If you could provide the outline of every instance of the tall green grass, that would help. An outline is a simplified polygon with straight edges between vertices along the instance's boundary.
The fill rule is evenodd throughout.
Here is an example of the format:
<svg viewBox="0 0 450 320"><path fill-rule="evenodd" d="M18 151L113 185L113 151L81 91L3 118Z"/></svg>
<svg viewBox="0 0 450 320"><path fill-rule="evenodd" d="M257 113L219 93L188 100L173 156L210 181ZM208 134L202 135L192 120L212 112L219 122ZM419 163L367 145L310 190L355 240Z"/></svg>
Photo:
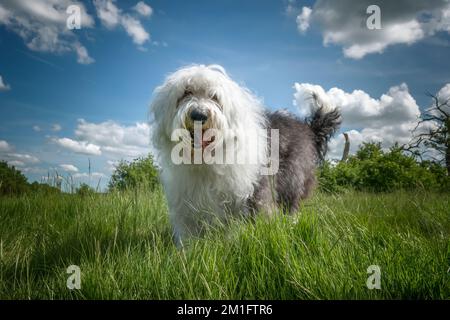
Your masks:
<svg viewBox="0 0 450 320"><path fill-rule="evenodd" d="M191 241L184 250L177 249L172 242L165 201L161 191L153 192L133 192L86 196L69 195L31 196L0 199L0 299L269 299L450 299L450 275L447 271L450 265L450 196L446 194L397 192L388 194L351 193L333 196L318 194L303 204L297 217L277 216L271 219L260 217L253 222L235 221L230 226L211 231L202 239ZM67 277L66 268L73 264L81 267L81 290L69 290L66 286ZM381 267L381 290L369 290L366 285L367 269L371 264Z"/></svg>

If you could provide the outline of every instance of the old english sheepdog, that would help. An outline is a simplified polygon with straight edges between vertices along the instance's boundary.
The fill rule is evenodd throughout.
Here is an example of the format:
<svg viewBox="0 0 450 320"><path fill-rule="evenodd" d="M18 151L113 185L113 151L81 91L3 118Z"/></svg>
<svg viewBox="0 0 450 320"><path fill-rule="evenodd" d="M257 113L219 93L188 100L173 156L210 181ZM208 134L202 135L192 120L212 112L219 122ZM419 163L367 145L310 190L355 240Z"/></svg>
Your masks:
<svg viewBox="0 0 450 320"><path fill-rule="evenodd" d="M233 81L220 65L193 65L181 69L168 76L165 82L155 90L153 102L150 107L153 146L156 152L156 160L161 170L161 179L168 202L170 218L176 243L180 245L187 238L200 235L206 227L218 222L226 222L229 217L252 216L257 213L271 215L274 211L297 212L300 201L309 195L315 184L315 169L317 164L325 155L328 141L341 122L338 109L326 105L316 92L311 92L310 107L310 116L303 120L285 111L268 112L261 101L247 89Z"/></svg>

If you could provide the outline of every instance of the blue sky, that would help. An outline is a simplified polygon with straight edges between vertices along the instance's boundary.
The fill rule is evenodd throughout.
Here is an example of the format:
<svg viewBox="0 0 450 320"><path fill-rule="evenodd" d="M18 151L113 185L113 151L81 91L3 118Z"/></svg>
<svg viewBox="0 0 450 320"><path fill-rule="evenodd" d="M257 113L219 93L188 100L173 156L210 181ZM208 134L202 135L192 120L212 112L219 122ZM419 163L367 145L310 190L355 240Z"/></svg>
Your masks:
<svg viewBox="0 0 450 320"><path fill-rule="evenodd" d="M41 180L49 170L77 176L79 181L86 180L87 164L90 157L96 181L105 186L113 164L120 159L130 159L149 150L145 143L147 112L153 90L167 74L186 64L221 64L236 81L245 85L263 99L269 109L287 108L296 113L307 84L320 86L328 98L344 106L344 131L353 130L355 141L378 137L389 146L392 139L383 140L386 133L406 140L406 129L413 123L413 116L431 104L425 91L446 93L450 78L450 12L448 1L416 1L414 7L403 1L404 7L389 6L386 1L380 1L382 30L369 32L362 24L368 16L363 10L366 1L343 1L338 5L331 1L145 1L145 7L151 8L151 13L142 14L135 6L139 1L62 1L59 7L48 1L20 1L5 1L0 7L0 157L22 169L30 180ZM65 30L65 6L79 4L88 18L88 24L74 31ZM336 138L330 146L332 155L340 154L341 138ZM116 10L116 17L101 18L101 10L111 9L110 3ZM126 21L137 22L137 27L127 33ZM327 10L334 13L334 20L328 20ZM300 21L306 23L306 30L301 30ZM87 51L77 55L76 47ZM52 8L42 12L39 8ZM405 130L396 132L402 125Z"/></svg>

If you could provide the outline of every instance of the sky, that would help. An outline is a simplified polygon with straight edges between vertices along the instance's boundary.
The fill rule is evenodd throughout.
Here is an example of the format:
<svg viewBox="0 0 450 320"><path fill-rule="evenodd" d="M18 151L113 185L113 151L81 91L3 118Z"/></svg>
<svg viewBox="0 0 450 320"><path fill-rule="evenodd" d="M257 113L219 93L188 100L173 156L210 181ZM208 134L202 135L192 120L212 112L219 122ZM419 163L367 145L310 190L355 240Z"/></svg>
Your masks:
<svg viewBox="0 0 450 320"><path fill-rule="evenodd" d="M313 89L320 92L324 100L341 108L343 119L341 132L349 132L352 153L362 141L377 141L387 148L396 142L407 143L419 116L432 103L426 93L431 92L442 98L450 97L450 2L443 0L424 0L376 1L379 12L367 9L374 1L327 0L309 1L282 0L274 1L184 1L154 0L137 1L1 0L0 5L0 158L22 171L30 181L44 181L49 174L70 175L76 183L87 182L104 190L117 161L144 156L150 151L149 141L148 109L154 88L163 82L166 75L185 65L194 64L221 64L234 80L250 89L272 110L283 108L301 116L305 115L305 96ZM330 142L329 158L339 158L343 149L343 135L338 133ZM69 29L67 20L72 18L71 4L80 10L80 29ZM91 161L91 176L87 175Z"/></svg>

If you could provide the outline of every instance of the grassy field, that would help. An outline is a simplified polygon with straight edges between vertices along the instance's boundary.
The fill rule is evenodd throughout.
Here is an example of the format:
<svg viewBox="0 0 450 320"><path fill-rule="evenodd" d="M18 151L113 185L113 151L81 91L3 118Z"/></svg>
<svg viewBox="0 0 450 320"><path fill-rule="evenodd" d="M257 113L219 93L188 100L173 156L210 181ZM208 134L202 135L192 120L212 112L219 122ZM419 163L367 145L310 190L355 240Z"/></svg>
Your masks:
<svg viewBox="0 0 450 320"><path fill-rule="evenodd" d="M228 231L214 230L201 240L192 241L185 250L178 250L172 243L165 202L162 193L131 192L123 194L96 195L83 197L75 195L33 196L0 199L0 299L276 299L450 299L450 241L450 195L419 192L415 193L400 192L388 194L351 193L333 196L318 193L304 204L297 218L279 216L270 220L260 218L253 222L233 222ZM81 290L69 290L66 286L67 277L66 268L73 264L81 268ZM381 290L369 290L366 285L367 269L371 264L381 267Z"/></svg>

